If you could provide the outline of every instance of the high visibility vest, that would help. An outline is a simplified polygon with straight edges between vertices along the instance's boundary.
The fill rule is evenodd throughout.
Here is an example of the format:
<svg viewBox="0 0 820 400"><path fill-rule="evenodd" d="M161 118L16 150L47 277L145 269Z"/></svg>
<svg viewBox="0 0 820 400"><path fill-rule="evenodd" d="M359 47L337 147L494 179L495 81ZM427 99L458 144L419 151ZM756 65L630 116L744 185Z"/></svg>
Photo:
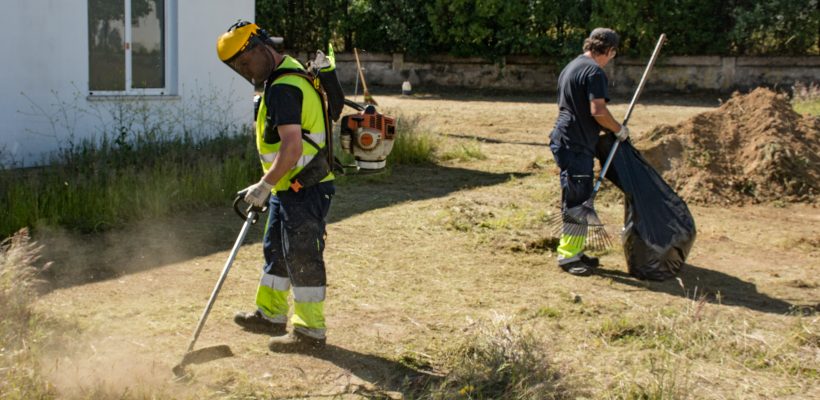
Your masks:
<svg viewBox="0 0 820 400"><path fill-rule="evenodd" d="M326 144L326 137L324 115L319 95L312 85L302 77L294 75L283 75L276 79L273 84L265 87L265 91L274 85L285 84L297 87L302 92L301 123L301 128L303 132L303 137L307 136L322 149ZM281 147L281 140L274 143L265 143L264 137L267 121L267 109L265 92L263 93L261 98L256 120L256 144L263 170L265 174L271 167ZM288 190L291 178L304 168L317 153L318 149L302 138L302 155L295 165L278 181L272 190L273 193ZM282 62L276 69L284 68L304 70L303 66L290 56L285 56ZM331 173L321 180L324 182L334 179L334 175Z"/></svg>

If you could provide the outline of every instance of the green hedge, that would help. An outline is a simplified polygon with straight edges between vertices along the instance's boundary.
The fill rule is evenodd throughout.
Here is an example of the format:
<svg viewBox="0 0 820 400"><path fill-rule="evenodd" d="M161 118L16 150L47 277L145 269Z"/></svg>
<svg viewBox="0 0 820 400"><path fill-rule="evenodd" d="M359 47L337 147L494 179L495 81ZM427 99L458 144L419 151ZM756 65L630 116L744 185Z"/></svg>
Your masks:
<svg viewBox="0 0 820 400"><path fill-rule="evenodd" d="M630 55L647 54L660 33L666 33L670 39L663 52L668 55L820 55L820 13L817 0L771 0L767 1L733 0L374 0L257 0L257 22L275 34L284 36L288 47L296 50L313 51L331 40L339 50L348 51L355 47L376 52L399 52L417 56L439 53L495 59L505 55L522 54L562 60L577 54L587 33L596 26L609 26L621 33L623 40L621 54Z"/></svg>

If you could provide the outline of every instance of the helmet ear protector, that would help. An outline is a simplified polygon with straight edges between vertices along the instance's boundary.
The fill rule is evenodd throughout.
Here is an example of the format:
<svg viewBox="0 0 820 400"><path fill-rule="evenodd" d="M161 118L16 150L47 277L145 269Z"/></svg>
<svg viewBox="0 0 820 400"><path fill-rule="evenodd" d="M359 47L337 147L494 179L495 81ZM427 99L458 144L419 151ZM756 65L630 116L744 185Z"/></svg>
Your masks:
<svg viewBox="0 0 820 400"><path fill-rule="evenodd" d="M269 45L278 51L283 47L283 39L280 37L272 37L263 29L257 25L247 21L240 20L235 23L224 33L218 38L217 45L217 51L219 59L222 61L236 72L241 74L235 64L236 60L242 55L260 45Z"/></svg>
<svg viewBox="0 0 820 400"><path fill-rule="evenodd" d="M255 35L248 39L253 39L253 37L258 37L262 42L267 43L275 47L279 47L285 43L282 37L274 36L269 35L267 31L259 26L247 21L239 20L227 30L230 31L244 26L253 25L255 28Z"/></svg>

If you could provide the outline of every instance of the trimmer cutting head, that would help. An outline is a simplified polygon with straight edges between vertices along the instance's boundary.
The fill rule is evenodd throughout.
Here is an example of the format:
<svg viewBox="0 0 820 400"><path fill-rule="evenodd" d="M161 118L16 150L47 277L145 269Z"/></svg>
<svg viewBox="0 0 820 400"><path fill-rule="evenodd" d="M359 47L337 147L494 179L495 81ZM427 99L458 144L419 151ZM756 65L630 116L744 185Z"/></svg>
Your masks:
<svg viewBox="0 0 820 400"><path fill-rule="evenodd" d="M174 366L172 370L177 380L183 380L189 375L185 367L192 364L200 364L222 358L231 357L234 355L229 346L225 345L217 345L196 350L186 353L180 363Z"/></svg>

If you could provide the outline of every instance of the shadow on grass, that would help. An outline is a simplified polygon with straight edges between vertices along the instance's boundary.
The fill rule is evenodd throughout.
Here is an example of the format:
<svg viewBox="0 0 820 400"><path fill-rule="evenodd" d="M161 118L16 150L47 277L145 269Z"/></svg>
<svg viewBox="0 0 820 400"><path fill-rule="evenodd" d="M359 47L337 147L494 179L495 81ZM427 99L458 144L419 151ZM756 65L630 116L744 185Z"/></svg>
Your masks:
<svg viewBox="0 0 820 400"><path fill-rule="evenodd" d="M441 380L441 376L425 366L417 369L396 361L375 355L362 353L329 344L320 351L310 352L306 354L332 363L338 367L349 372L365 383L359 383L351 382L350 393L361 395L368 398L394 398L399 397L387 392L400 392L403 396L420 393Z"/></svg>
<svg viewBox="0 0 820 400"><path fill-rule="evenodd" d="M444 197L454 192L480 187L492 186L506 182L512 178L520 178L530 175L522 172L494 173L434 165L397 167L387 175L374 175L362 177L354 177L349 181L337 186L337 193L334 198L329 217L329 223L334 223L364 212L382 208L409 201L416 201Z"/></svg>
<svg viewBox="0 0 820 400"><path fill-rule="evenodd" d="M124 228L103 233L82 235L64 231L47 229L35 238L43 247L42 259L56 261L44 275L54 289L99 281L230 250L243 224L226 202L226 207L186 211L164 218L132 222ZM455 191L501 184L515 177L524 177L526 173L495 173L435 165L397 166L390 171L380 175L346 177L339 183L328 220L334 223L362 213L409 201L416 201L447 196ZM244 245L261 242L266 214L248 233Z"/></svg>
<svg viewBox="0 0 820 400"><path fill-rule="evenodd" d="M441 133L440 135L443 136L464 139L476 140L484 143L501 144L515 144L535 146L549 147L549 137L546 137L545 142L530 142L510 140L503 140L492 138L488 138L474 135L456 134Z"/></svg>
<svg viewBox="0 0 820 400"><path fill-rule="evenodd" d="M679 275L684 287L674 278L663 282L643 281L633 277L626 272L601 268L597 269L597 274L610 279L618 283L687 298L706 296L707 301L714 304L718 304L743 307L757 311L776 314L784 314L796 312L805 313L816 306L799 306L779 299L773 298L757 291L756 285L724 273L703 268L685 263Z"/></svg>
<svg viewBox="0 0 820 400"><path fill-rule="evenodd" d="M542 104L546 107L557 107L557 92L553 90L541 91L485 88L479 89L429 86L422 90L416 90L413 95L401 97L405 100L433 101L442 100L447 101L503 103L505 102ZM638 103L642 105L662 105L708 107L718 107L720 103L719 99L727 100L731 95L712 90L703 90L684 93L677 91L671 92L653 91L651 89L642 93ZM611 92L612 101L609 106L629 103L634 93L634 87ZM396 96L400 93L394 87L378 86L369 87L370 93L376 98L380 96ZM352 94L353 90L352 85L347 93ZM361 102L361 92L358 98Z"/></svg>

